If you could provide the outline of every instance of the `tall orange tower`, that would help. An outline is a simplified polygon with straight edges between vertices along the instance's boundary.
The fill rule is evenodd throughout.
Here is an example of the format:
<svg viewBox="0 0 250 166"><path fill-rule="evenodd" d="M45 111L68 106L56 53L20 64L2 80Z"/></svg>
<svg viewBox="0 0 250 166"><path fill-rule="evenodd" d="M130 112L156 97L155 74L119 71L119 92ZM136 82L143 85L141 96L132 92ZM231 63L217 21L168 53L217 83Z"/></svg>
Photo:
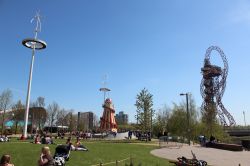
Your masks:
<svg viewBox="0 0 250 166"><path fill-rule="evenodd" d="M100 127L101 131L110 132L117 132L117 124L115 120L115 111L114 107L112 103L112 100L109 98L107 98L104 103L103 106L104 110L103 112L103 116L99 119L101 120L101 124Z"/></svg>

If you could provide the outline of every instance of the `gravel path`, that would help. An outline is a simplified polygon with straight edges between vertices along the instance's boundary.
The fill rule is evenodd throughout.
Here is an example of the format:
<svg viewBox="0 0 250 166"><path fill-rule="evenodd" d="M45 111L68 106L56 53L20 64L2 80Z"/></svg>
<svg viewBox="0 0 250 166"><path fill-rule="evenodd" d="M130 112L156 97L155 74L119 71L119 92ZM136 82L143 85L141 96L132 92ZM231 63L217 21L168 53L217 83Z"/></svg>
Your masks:
<svg viewBox="0 0 250 166"><path fill-rule="evenodd" d="M240 166L250 166L250 151L235 152L231 151L223 150L218 149L201 147L196 145L194 146L190 146L184 145L184 146L178 149L179 148L166 148L156 149L150 152L152 154L159 157L164 158L171 160L177 160L177 156L178 157L184 156L188 158L192 158L191 150L193 151L197 158L198 159L207 161L209 165L218 166Z"/></svg>

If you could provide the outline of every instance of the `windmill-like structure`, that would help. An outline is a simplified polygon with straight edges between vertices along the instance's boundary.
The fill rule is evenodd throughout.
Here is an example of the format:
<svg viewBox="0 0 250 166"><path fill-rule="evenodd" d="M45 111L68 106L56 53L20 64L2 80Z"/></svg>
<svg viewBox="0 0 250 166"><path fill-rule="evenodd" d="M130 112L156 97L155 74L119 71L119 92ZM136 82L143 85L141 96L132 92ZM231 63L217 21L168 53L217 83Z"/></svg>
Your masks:
<svg viewBox="0 0 250 166"><path fill-rule="evenodd" d="M112 102L111 98L106 98L106 93L112 90L106 87L106 82L107 76L104 77L103 88L98 89L105 94L104 95L103 112L101 119L100 117L100 130L103 132L113 132L117 133L117 124L115 118L115 111L114 106Z"/></svg>
<svg viewBox="0 0 250 166"><path fill-rule="evenodd" d="M32 50L32 55L30 69L29 77L27 94L26 103L26 107L24 119L23 137L23 138L27 138L27 133L28 119L29 111L30 97L31 89L32 77L35 54L36 49L37 50L41 50L46 48L47 46L46 42L42 40L38 39L38 32L41 32L41 21L40 19L41 17L38 11L35 16L31 21L31 23L34 21L36 21L36 27L34 33L34 38L27 38L22 41L22 44L26 47Z"/></svg>
<svg viewBox="0 0 250 166"><path fill-rule="evenodd" d="M224 126L231 126L236 124L234 119L232 115L228 112L222 103L222 99L226 86L226 80L228 72L228 63L226 57L224 53L219 47L215 46L212 46L207 49L205 56L203 69L202 67L201 72L203 76L200 87L200 91L203 99L203 102L201 108L204 111L213 111L209 108L212 106L215 106L216 110L221 122ZM221 57L224 65L222 69L221 67L214 65L212 65L210 61L210 55L213 50L217 51Z"/></svg>

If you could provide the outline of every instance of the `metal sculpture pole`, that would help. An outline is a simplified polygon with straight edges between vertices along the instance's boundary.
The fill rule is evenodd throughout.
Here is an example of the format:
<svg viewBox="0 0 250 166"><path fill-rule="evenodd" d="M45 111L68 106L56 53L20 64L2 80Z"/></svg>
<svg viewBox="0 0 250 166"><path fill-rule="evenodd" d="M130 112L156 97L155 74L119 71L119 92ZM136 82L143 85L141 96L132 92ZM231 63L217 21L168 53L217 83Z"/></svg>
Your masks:
<svg viewBox="0 0 250 166"><path fill-rule="evenodd" d="M36 20L35 37L33 38L28 38L23 40L22 43L25 47L32 49L32 56L30 68L29 77L28 86L26 102L26 109L25 111L24 122L23 137L26 138L27 138L27 131L28 119L29 111L30 97L31 87L32 79L33 67L35 55L35 51L37 48L37 50L41 49L45 49L47 44L44 41L37 39L38 32L42 31L41 30L41 25L40 16L38 12L37 12L35 16L31 21L31 23L35 20Z"/></svg>
<svg viewBox="0 0 250 166"><path fill-rule="evenodd" d="M106 97L106 93L112 90L108 89L110 88L106 88L107 80L107 75L105 75L103 79L103 87L99 89L102 93L103 91L104 97L104 102L105 104Z"/></svg>
<svg viewBox="0 0 250 166"><path fill-rule="evenodd" d="M202 96L204 100L201 107L202 110L210 110L211 112L211 106L215 106L217 113L219 116L221 123L225 126L231 126L236 124L234 119L232 115L228 112L222 103L222 98L225 90L226 84L226 80L228 72L228 63L226 57L224 53L219 47L215 46L212 46L207 49L205 56L203 69L201 67L201 72L203 76L200 87L200 91ZM210 55L213 50L217 51L220 55L222 59L224 66L224 68L214 65L211 64L210 59ZM225 116L228 120L228 124L227 122Z"/></svg>

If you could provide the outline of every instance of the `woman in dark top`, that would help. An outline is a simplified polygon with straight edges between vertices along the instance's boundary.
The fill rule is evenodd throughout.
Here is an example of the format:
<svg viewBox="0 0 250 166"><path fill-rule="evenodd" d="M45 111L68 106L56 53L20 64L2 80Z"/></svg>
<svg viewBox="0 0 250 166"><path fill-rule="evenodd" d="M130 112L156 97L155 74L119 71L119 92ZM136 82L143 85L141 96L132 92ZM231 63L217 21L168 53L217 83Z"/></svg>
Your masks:
<svg viewBox="0 0 250 166"><path fill-rule="evenodd" d="M38 166L52 166L54 165L53 161L53 157L51 155L49 147L46 146L42 148L42 152L38 161Z"/></svg>

